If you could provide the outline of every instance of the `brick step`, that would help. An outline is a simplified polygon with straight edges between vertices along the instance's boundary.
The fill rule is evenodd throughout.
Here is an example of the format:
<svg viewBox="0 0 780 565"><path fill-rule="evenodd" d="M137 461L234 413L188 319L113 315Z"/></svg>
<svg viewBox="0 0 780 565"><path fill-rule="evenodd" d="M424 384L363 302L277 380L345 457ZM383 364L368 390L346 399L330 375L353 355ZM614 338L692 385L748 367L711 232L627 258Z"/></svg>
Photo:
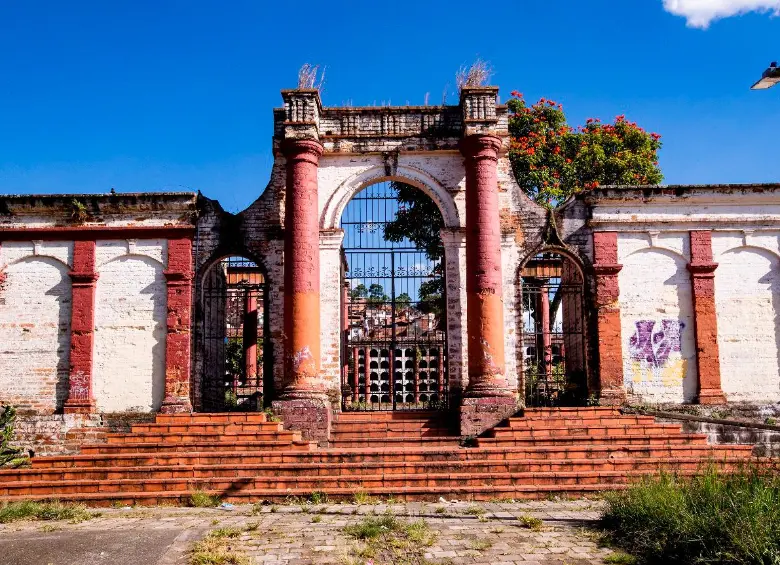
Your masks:
<svg viewBox="0 0 780 565"><path fill-rule="evenodd" d="M621 411L617 408L611 407L555 407L543 408L527 408L520 412L524 416L542 416L547 417L563 415L591 415L596 414L601 415L608 414L621 415Z"/></svg>
<svg viewBox="0 0 780 565"><path fill-rule="evenodd" d="M510 418L501 425L497 426L497 429L523 429L541 426L548 427L576 427L593 426L616 425L630 425L639 426L652 425L656 423L655 418L650 416L596 416L594 417L567 417L557 418L543 417L521 418Z"/></svg>
<svg viewBox="0 0 780 565"><path fill-rule="evenodd" d="M417 421L446 420L448 416L447 412L431 411L356 411L354 412L341 412L337 413L335 420L339 422L356 421L367 421L374 422L382 420L387 421Z"/></svg>
<svg viewBox="0 0 780 565"><path fill-rule="evenodd" d="M338 438L329 440L329 447L334 448L348 448L363 449L367 447L375 448L380 447L415 446L446 446L444 445L458 446L461 440L460 436L421 436L382 437L354 439L344 439Z"/></svg>
<svg viewBox="0 0 780 565"><path fill-rule="evenodd" d="M246 489L253 490L275 489L280 492L291 490L323 491L348 488L364 490L382 488L398 489L411 487L458 486L511 486L624 484L647 474L642 471L592 471L528 472L508 473L488 472L408 474L346 474L338 476L282 475L262 477L254 476L243 477L177 478L158 479L152 478L105 480L76 480L56 482L13 482L0 486L0 497L28 496L51 497L57 498L61 495L79 493L99 493L104 496L126 492L151 492L209 490L221 492L233 492ZM696 470L678 472L682 476L694 475Z"/></svg>
<svg viewBox="0 0 780 565"><path fill-rule="evenodd" d="M367 463L446 461L546 461L566 459L623 459L655 457L675 457L688 456L703 459L721 459L725 457L749 457L752 453L751 445L671 445L653 446L612 444L567 446L485 447L472 448L446 447L421 448L417 447L366 449L323 449L291 451L264 451L251 445L241 452L230 446L217 446L223 448L205 451L193 449L167 452L89 454L32 458L32 470L46 469L128 467L167 465L217 465L308 463L327 464L342 463L356 465Z"/></svg>
<svg viewBox="0 0 780 565"><path fill-rule="evenodd" d="M615 443L635 445L707 445L707 434L694 434L676 435L666 434L652 435L641 433L629 433L615 436L593 435L572 435L540 437L477 438L478 447L505 447L527 445L543 446L548 445L569 445L573 446L591 443L611 444Z"/></svg>
<svg viewBox="0 0 780 565"><path fill-rule="evenodd" d="M137 424L133 425L130 433L175 433L179 434L184 433L224 433L230 431L280 431L284 429L280 422L266 422L240 422L218 423L198 423L190 424L182 423L178 424L164 423L155 423Z"/></svg>
<svg viewBox="0 0 780 565"><path fill-rule="evenodd" d="M370 441L383 438L406 438L410 437L421 438L438 438L445 437L447 438L460 437L453 434L452 430L440 428L441 429L413 430L359 431L352 431L332 430L330 436L330 441L348 441L353 440Z"/></svg>
<svg viewBox="0 0 780 565"><path fill-rule="evenodd" d="M187 441L175 442L171 441L157 442L133 442L130 436L127 441L120 443L92 444L82 445L81 454L136 453L176 452L199 451L217 451L224 450L241 451L275 449L280 451L289 450L312 450L316 448L316 443L302 440L275 440L251 441L244 440L236 441L227 436L222 436L224 441Z"/></svg>
<svg viewBox="0 0 780 565"><path fill-rule="evenodd" d="M500 499L531 500L545 499L554 496L569 498L578 498L605 491L625 488L625 484L606 484L578 485L529 485L497 486L487 485L475 487L445 486L394 488L380 488L362 489L367 495L377 497L392 497L399 500L410 501L435 501L441 498L475 501ZM143 492L129 492L105 495L98 493L61 494L56 498L62 502L81 503L96 507L107 507L115 504L151 506L177 504L187 504L193 492L189 491ZM206 493L219 496L224 501L238 503L248 503L260 501L286 502L292 497L308 498L312 493L312 489L291 489L282 491L275 489L252 490L243 489L236 491L224 492L207 490ZM354 487L335 489L317 490L327 495L330 500L352 500L355 491ZM9 502L29 500L42 500L40 496L23 495L4 498Z"/></svg>
<svg viewBox="0 0 780 565"><path fill-rule="evenodd" d="M416 431L432 429L451 429L451 426L446 423L437 421L413 422L415 421L390 421L368 422L353 422L334 422L332 426L332 430L343 431L374 431L378 432L389 431Z"/></svg>
<svg viewBox="0 0 780 565"><path fill-rule="evenodd" d="M269 421L265 413L251 412L242 413L236 412L234 413L204 413L182 414L157 414L155 419L156 423L163 424L174 424L178 425L182 424L247 422L260 423Z"/></svg>
<svg viewBox="0 0 780 565"><path fill-rule="evenodd" d="M302 433L280 430L265 431L260 429L254 431L230 431L223 433L167 433L145 432L126 434L108 434L107 439L108 445L148 443L166 443L177 444L191 442L215 442L250 441L299 441Z"/></svg>
<svg viewBox="0 0 780 565"><path fill-rule="evenodd" d="M285 476L307 475L314 476L339 476L347 473L358 474L424 474L449 472L458 473L519 473L523 472L540 473L555 473L565 471L635 471L656 472L660 469L695 471L710 460L694 457L653 457L523 461L519 460L504 461L482 460L455 461L449 460L416 462L324 463L266 463L248 464L244 463L205 465L159 465L132 467L92 467L26 469L13 471L0 471L0 488L22 482L49 482L83 480L154 479L183 478ZM729 464L744 461L743 457L731 457ZM718 463L723 464L725 460L719 458Z"/></svg>
<svg viewBox="0 0 780 565"><path fill-rule="evenodd" d="M493 428L486 437L507 439L516 438L552 437L564 437L585 435L590 436L604 436L609 437L627 435L636 435L640 434L648 436L671 435L682 435L681 427L676 424L652 424L647 426L625 425L578 427L561 428L557 427L545 427L541 426L527 429L511 428Z"/></svg>

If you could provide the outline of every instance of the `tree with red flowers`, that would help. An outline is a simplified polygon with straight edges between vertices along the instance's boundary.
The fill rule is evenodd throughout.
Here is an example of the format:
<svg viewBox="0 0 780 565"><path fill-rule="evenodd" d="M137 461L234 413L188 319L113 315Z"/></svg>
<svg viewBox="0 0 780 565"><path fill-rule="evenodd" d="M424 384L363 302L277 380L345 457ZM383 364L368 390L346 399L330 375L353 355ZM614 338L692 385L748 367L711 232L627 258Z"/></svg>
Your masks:
<svg viewBox="0 0 780 565"><path fill-rule="evenodd" d="M527 105L521 93L514 91L508 103L510 111L509 129L510 133L510 157L517 182L526 193L539 204L552 208L577 192L608 184L631 185L658 184L663 177L658 166L658 151L661 146L660 135L648 132L619 115L613 123L603 123L597 119L588 119L585 125L574 129L568 125L561 105L551 100L542 99L533 105Z"/></svg>

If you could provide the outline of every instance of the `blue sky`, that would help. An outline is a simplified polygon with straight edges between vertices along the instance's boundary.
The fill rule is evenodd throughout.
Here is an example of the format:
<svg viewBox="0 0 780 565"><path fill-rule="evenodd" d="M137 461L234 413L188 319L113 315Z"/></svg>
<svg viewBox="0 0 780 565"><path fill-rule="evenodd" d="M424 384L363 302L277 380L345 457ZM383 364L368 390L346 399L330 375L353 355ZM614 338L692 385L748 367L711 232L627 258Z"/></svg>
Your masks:
<svg viewBox="0 0 780 565"><path fill-rule="evenodd" d="M0 0L0 193L137 191L199 189L234 212L250 204L267 185L271 163L272 108L281 104L279 89L295 86L297 70L305 61L327 66L323 96L325 105L414 104L440 101L447 86L449 103L456 103L454 77L459 67L479 56L489 61L504 99L515 89L532 99L547 97L561 102L575 126L591 116L609 120L619 113L664 136L661 163L667 183L780 182L780 87L758 93L748 89L772 60L780 60L780 19L767 12L738 13L742 8L780 8L780 0L546 0L493 3L450 1L337 2L193 1L139 0L133 2Z"/></svg>

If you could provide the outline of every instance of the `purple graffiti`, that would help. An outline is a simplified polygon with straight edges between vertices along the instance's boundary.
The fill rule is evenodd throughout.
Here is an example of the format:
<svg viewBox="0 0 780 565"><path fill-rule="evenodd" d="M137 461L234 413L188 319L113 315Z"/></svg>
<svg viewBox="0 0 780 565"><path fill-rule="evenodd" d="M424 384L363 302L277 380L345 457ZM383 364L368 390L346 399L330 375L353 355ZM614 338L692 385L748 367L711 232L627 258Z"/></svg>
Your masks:
<svg viewBox="0 0 780 565"><path fill-rule="evenodd" d="M671 352L681 352L681 334L686 325L678 320L665 319L661 321L660 328L656 328L656 322L652 320L640 320L636 322L636 331L629 341L629 351L632 358L638 361L645 361L652 366L657 367L663 366L667 361Z"/></svg>

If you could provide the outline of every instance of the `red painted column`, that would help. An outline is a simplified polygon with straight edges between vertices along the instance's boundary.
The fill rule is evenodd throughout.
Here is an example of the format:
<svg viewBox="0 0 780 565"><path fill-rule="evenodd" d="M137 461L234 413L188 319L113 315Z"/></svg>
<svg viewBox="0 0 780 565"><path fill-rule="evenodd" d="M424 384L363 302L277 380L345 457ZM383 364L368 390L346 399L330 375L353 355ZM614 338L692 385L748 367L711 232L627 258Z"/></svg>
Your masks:
<svg viewBox="0 0 780 565"><path fill-rule="evenodd" d="M242 343L244 351L245 377L248 386L256 385L257 371L257 331L258 321L257 298L255 292L250 290L245 294L245 308L243 320L243 328Z"/></svg>
<svg viewBox="0 0 780 565"><path fill-rule="evenodd" d="M697 402L701 404L722 404L727 401L721 387L718 340L717 335L717 319L715 302L714 275L718 263L713 262L711 236L711 231L690 231L691 262L688 266L691 276L694 312L694 326L696 346L698 378L697 389Z"/></svg>
<svg viewBox="0 0 780 565"><path fill-rule="evenodd" d="M190 400L191 352L192 263L192 242L189 238L169 239L167 245L168 265L164 273L167 283L167 318L165 394L161 409L165 413L183 413L193 411Z"/></svg>
<svg viewBox="0 0 780 565"><path fill-rule="evenodd" d="M287 186L285 206L285 264L284 275L285 297L284 303L285 353L285 377L287 381L283 399L321 397L325 392L320 376L320 282L318 196L317 173L322 147L318 141L289 139L282 142L282 150L287 160Z"/></svg>
<svg viewBox="0 0 780 565"><path fill-rule="evenodd" d="M462 139L460 148L463 155L466 175L466 270L468 357L468 383L461 406L461 435L475 435L494 425L515 411L517 407L515 394L505 379L503 300L503 286L501 260L501 237L498 194L497 168L498 156L501 145L499 138L488 135L472 135Z"/></svg>
<svg viewBox="0 0 780 565"><path fill-rule="evenodd" d="M602 404L611 405L621 404L626 398L623 377L623 360L621 322L620 315L618 275L623 266L618 263L617 232L595 232L593 236L594 240L594 270L596 281L596 301L599 371L598 392Z"/></svg>
<svg viewBox="0 0 780 565"><path fill-rule="evenodd" d="M92 413L95 409L95 402L92 389L94 329L95 292L98 275L95 271L95 255L96 241L75 241L73 249L73 269L69 274L71 279L72 291L71 336L69 379L69 394L64 406L64 413Z"/></svg>
<svg viewBox="0 0 780 565"><path fill-rule="evenodd" d="M320 302L319 217L317 176L319 159L323 149L319 142L311 139L285 139L280 145L286 161L284 280L285 383L280 400L273 403L274 411L281 416L287 429L300 430L307 439L323 442L328 441L332 410L327 394L327 386L320 374Z"/></svg>

